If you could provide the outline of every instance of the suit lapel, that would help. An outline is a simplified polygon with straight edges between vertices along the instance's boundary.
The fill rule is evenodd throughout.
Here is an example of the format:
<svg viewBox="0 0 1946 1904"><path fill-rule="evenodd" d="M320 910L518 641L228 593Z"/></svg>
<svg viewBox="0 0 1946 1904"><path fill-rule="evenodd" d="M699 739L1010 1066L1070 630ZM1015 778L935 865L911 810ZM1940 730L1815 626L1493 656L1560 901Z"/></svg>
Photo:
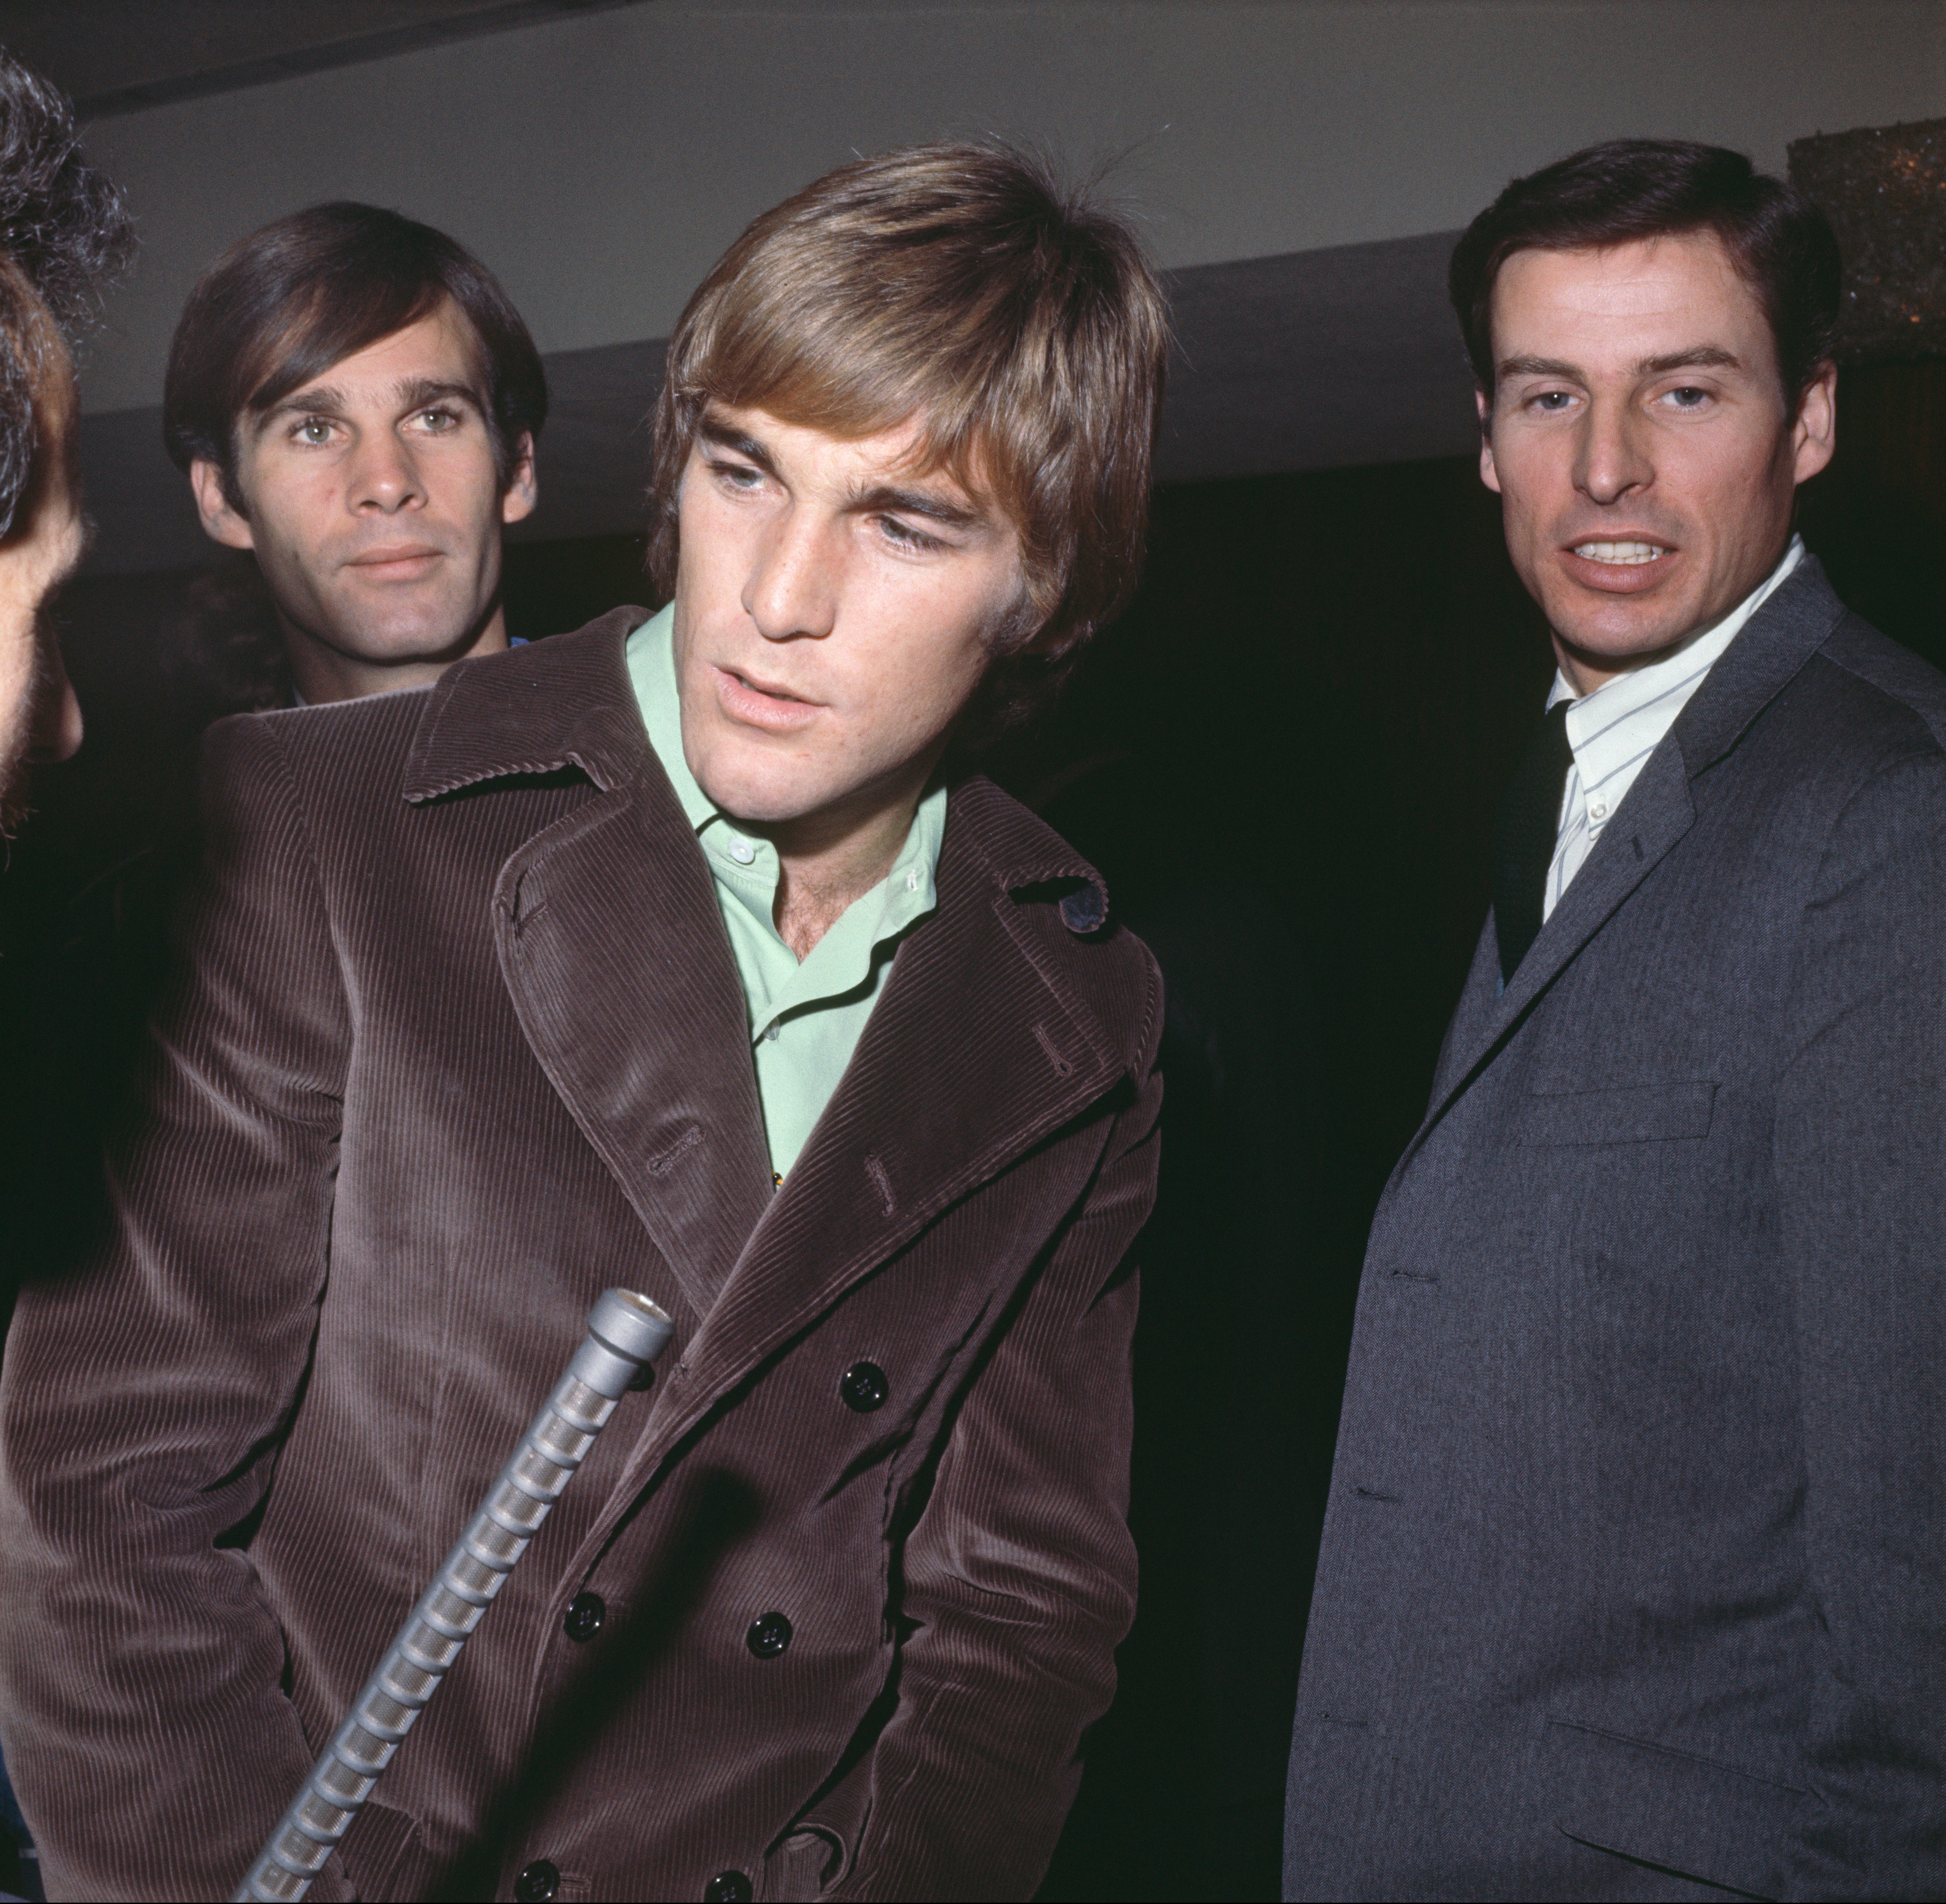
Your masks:
<svg viewBox="0 0 1946 1904"><path fill-rule="evenodd" d="M1600 842L1547 921L1504 992L1494 998L1498 968L1490 918L1443 1054L1429 1111L1398 1166L1403 1170L1438 1123L1566 967L1695 822L1691 782L1727 752L1827 637L1845 613L1815 559L1807 557L1734 640L1644 767Z"/></svg>
<svg viewBox="0 0 1946 1904"><path fill-rule="evenodd" d="M1607 832L1545 923L1507 987L1488 1009L1480 1009L1482 972L1490 951L1483 941L1468 992L1475 1009L1461 1013L1441 1069L1441 1085L1407 1156L1408 1159L1552 983L1694 822L1694 810L1680 751L1666 739L1651 755ZM1497 974L1497 953L1484 980L1490 986Z"/></svg>

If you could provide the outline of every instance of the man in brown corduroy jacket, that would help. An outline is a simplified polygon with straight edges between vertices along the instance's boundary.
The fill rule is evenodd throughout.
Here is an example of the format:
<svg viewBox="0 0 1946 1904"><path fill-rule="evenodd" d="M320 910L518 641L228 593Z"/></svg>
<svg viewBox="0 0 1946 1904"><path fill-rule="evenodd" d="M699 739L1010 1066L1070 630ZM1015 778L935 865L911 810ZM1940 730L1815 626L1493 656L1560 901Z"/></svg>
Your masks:
<svg viewBox="0 0 1946 1904"><path fill-rule="evenodd" d="M453 668L432 687L225 722L212 733L205 771L205 864L140 1100L111 1165L118 1232L94 1263L27 1293L0 1376L0 1726L54 1896L227 1896L574 1344L593 1295L618 1282L653 1297L678 1320L655 1383L624 1403L311 1895L319 1898L1027 1897L1073 1793L1082 1730L1105 1706L1135 1584L1124 1510L1135 1238L1154 1194L1160 983L1085 862L988 782L943 764L1045 692L1133 585L1166 329L1157 285L1126 230L1001 147L926 148L844 167L752 224L703 284L677 329L656 419L651 566L671 605Z"/></svg>

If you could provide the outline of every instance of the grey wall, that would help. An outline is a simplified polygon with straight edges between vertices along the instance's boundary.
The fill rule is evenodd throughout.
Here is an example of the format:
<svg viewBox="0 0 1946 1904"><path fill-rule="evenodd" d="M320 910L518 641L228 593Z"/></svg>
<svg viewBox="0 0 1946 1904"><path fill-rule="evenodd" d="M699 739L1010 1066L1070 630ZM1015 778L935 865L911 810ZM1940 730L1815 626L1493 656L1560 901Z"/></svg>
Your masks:
<svg viewBox="0 0 1946 1904"><path fill-rule="evenodd" d="M142 221L144 252L83 373L104 566L137 569L194 557L195 533L152 441L166 341L184 295L207 260L244 231L303 203L341 195L394 205L449 230L488 260L526 313L568 402L545 456L564 467L539 532L587 532L627 517L641 403L626 387L711 261L749 217L850 153L986 129L1042 139L1076 166L1123 154L1116 181L1177 279L1188 360L1171 416L1170 474L1212 474L1441 453L1466 439L1466 393L1438 298L1441 241L1400 245L1459 227L1512 175L1592 139L1628 132L1699 137L1742 147L1774 170L1796 136L1946 113L1946 5L1926 0L972 0L954 6L806 0L659 0L112 118L94 128L90 147L128 187Z"/></svg>

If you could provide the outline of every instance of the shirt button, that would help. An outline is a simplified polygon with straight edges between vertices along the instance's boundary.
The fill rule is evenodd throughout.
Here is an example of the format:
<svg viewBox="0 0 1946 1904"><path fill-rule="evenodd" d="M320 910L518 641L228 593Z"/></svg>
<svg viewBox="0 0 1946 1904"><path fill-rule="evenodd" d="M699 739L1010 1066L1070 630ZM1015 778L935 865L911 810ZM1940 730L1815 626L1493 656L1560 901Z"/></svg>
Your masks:
<svg viewBox="0 0 1946 1904"><path fill-rule="evenodd" d="M1608 810L1605 804L1597 803L1592 805L1589 809L1590 816L1594 820L1599 821L1605 819Z"/></svg>
<svg viewBox="0 0 1946 1904"><path fill-rule="evenodd" d="M591 1591L579 1593L570 1603L564 1620L564 1630L568 1639L579 1643L585 1643L597 1634L605 1621L606 1606L601 1597Z"/></svg>
<svg viewBox="0 0 1946 1904"><path fill-rule="evenodd" d="M730 1870L718 1873L707 1882L703 1895L706 1904L748 1904L754 1893L751 1881L742 1871Z"/></svg>
<svg viewBox="0 0 1946 1904"><path fill-rule="evenodd" d="M737 841L732 844L728 849L731 857L740 865L748 866L753 863L755 855L755 848L746 841Z"/></svg>
<svg viewBox="0 0 1946 1904"><path fill-rule="evenodd" d="M780 1035L780 1025L779 1022L774 1021L765 1030L762 1035L764 1041L776 1041Z"/></svg>
<svg viewBox="0 0 1946 1904"><path fill-rule="evenodd" d="M746 1635L746 1644L753 1655L760 1659L771 1659L782 1653L790 1643L793 1631L791 1622L782 1612L773 1611L761 1616L750 1627Z"/></svg>
<svg viewBox="0 0 1946 1904"><path fill-rule="evenodd" d="M876 1364L868 1360L857 1362L845 1372L840 1383L841 1396L847 1406L860 1413L874 1412L888 1399L889 1384L883 1370Z"/></svg>
<svg viewBox="0 0 1946 1904"><path fill-rule="evenodd" d="M561 1878L558 1869L553 1862L544 1858L533 1860L521 1869L514 1881L512 1894L519 1904L548 1904L556 1896Z"/></svg>

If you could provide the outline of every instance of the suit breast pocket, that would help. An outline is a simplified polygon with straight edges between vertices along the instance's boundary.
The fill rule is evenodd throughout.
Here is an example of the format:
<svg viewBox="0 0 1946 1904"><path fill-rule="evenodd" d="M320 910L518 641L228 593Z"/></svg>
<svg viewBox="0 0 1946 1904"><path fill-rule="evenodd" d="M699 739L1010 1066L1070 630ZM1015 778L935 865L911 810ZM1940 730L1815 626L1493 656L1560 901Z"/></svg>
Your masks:
<svg viewBox="0 0 1946 1904"><path fill-rule="evenodd" d="M1532 1093L1521 1108L1518 1128L1518 1142L1537 1146L1581 1146L1657 1143L1704 1138L1710 1129L1718 1085L1713 1081L1692 1080L1586 1091Z"/></svg>

